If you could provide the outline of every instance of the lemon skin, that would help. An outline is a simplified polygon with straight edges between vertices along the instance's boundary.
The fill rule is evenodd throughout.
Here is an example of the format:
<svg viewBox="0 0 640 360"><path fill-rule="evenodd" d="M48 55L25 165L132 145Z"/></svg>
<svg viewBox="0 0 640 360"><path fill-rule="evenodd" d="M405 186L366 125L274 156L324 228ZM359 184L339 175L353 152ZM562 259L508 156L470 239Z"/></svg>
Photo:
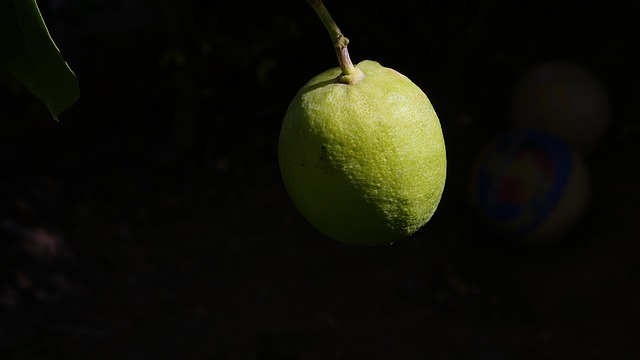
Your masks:
<svg viewBox="0 0 640 360"><path fill-rule="evenodd" d="M446 150L440 122L429 100L423 91L409 79L395 70L381 66L378 62L366 60L356 65L365 76L352 84L340 82L341 69L337 68L330 69L314 77L299 90L287 109L280 132L278 153L280 169L284 185L296 207L312 226L329 237L341 242L354 245L389 245L414 233L430 220L437 208L443 193L446 176Z"/></svg>

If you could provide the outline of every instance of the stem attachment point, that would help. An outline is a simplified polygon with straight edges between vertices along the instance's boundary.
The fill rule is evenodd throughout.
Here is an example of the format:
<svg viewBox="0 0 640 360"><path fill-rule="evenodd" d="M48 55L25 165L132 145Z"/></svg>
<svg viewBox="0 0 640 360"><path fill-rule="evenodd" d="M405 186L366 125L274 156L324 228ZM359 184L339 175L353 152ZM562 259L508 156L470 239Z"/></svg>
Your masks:
<svg viewBox="0 0 640 360"><path fill-rule="evenodd" d="M321 0L307 0L307 2L314 10L320 18L331 37L336 53L338 61L342 74L338 79L341 83L353 84L361 80L365 77L361 70L355 67L351 61L347 47L349 43L349 39L343 35Z"/></svg>

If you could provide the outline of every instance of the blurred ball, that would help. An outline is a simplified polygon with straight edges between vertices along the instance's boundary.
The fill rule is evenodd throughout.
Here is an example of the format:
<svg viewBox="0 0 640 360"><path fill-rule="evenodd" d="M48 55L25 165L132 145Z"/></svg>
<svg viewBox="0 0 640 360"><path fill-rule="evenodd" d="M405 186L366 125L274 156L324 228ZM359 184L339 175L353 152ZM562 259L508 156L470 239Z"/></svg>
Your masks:
<svg viewBox="0 0 640 360"><path fill-rule="evenodd" d="M568 144L552 134L538 130L516 129L509 131L487 144L476 160L470 176L470 195L472 204L481 221L503 238L525 245L540 245L558 240L566 236L583 214L588 202L589 194L589 183L588 175L580 154L572 149Z"/></svg>
<svg viewBox="0 0 640 360"><path fill-rule="evenodd" d="M582 66L570 62L552 61L534 66L524 73L516 84L513 95L509 117L509 124L514 127L536 128L548 131L560 137L580 151L587 153L595 149L600 143L609 125L611 115L608 95L603 85L593 72Z"/></svg>

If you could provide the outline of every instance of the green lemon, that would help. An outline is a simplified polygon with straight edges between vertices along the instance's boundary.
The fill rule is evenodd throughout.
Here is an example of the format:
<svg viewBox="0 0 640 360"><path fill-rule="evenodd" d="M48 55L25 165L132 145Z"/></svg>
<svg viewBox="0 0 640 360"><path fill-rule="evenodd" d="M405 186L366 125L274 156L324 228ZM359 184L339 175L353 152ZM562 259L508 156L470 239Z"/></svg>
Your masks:
<svg viewBox="0 0 640 360"><path fill-rule="evenodd" d="M356 66L356 79L345 80L341 68L333 68L314 77L300 89L288 107L280 132L278 153L280 169L284 184L294 204L301 213L315 228L329 237L344 243L358 245L389 245L414 233L430 219L438 206L444 189L446 174L446 154L444 140L438 117L425 93L407 77L374 61L363 61Z"/></svg>

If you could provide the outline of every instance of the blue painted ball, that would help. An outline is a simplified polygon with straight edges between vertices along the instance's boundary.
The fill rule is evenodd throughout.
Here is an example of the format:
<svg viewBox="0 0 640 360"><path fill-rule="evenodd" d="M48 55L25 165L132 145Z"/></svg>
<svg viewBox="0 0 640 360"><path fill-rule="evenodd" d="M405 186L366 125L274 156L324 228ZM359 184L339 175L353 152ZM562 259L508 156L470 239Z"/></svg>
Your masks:
<svg viewBox="0 0 640 360"><path fill-rule="evenodd" d="M522 244L533 245L548 243L566 236L581 218L587 206L590 192L588 176L585 165L580 154L564 141L548 132L532 129L512 129L490 141L478 156L471 172L469 184L469 192L472 206L481 222L502 238Z"/></svg>

